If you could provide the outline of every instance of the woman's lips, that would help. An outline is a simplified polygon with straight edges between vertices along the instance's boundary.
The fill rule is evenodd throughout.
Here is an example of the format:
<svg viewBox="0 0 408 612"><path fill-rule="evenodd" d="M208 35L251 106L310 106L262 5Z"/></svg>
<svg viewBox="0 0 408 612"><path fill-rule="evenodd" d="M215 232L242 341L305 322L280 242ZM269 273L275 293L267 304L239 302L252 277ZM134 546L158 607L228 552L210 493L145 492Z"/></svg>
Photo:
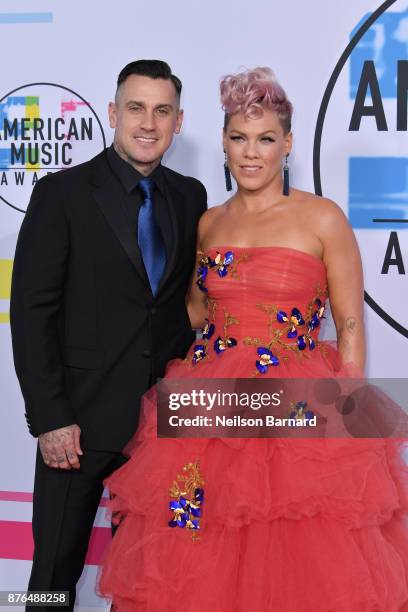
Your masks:
<svg viewBox="0 0 408 612"><path fill-rule="evenodd" d="M261 171L262 167L257 165L242 165L241 167L240 165L241 172L242 171L247 174L256 174L260 169Z"/></svg>

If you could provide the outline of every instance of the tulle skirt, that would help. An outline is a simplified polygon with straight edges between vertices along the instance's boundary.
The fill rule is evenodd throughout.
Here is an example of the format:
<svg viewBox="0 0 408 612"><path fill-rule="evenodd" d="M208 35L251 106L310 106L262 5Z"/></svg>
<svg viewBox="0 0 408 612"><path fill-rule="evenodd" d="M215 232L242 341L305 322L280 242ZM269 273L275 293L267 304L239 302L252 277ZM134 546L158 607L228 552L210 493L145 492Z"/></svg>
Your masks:
<svg viewBox="0 0 408 612"><path fill-rule="evenodd" d="M408 472L404 459L405 439L298 438L294 439L156 439L156 391L154 387L144 396L140 426L128 450L131 459L106 481L112 497L110 510L119 527L101 568L98 591L111 599L120 612L248 612L408 612ZM200 540L194 541L191 530L169 527L169 488L187 463L197 461L204 480L205 497L200 525ZM329 346L325 356L315 357L312 372L321 376L332 374L336 354ZM237 362L217 371L217 376L247 376L237 351ZM198 376L179 360L169 366L168 377ZM306 373L303 367L295 366L284 376L302 376ZM208 376L215 370L208 365ZM205 377L204 366L198 375Z"/></svg>

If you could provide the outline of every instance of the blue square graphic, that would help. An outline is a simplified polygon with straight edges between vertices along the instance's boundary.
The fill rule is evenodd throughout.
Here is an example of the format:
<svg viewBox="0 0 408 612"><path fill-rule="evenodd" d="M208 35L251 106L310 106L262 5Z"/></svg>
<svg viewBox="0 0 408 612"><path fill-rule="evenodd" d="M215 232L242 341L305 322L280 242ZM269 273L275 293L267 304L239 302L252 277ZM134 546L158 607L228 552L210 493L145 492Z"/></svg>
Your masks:
<svg viewBox="0 0 408 612"><path fill-rule="evenodd" d="M11 121L9 116L7 114L6 109L15 106L24 106L24 113L25 115L26 97L24 96L9 96L4 104L0 104L0 129L3 130L4 124L4 120L7 119ZM21 128L20 123L21 122L17 121L17 137L21 136Z"/></svg>
<svg viewBox="0 0 408 612"><path fill-rule="evenodd" d="M9 168L11 165L11 149L1 148L0 149L0 171Z"/></svg>
<svg viewBox="0 0 408 612"><path fill-rule="evenodd" d="M0 104L0 130L4 144L7 147L9 139L14 140L14 136L5 141L4 136L4 121L6 120L11 121L8 113L11 107L16 106L24 106L25 110L26 100L25 96L9 96L5 102ZM9 148L0 148L0 171L11 167L11 149ZM20 123L17 120L17 131L16 133L17 137L21 135Z"/></svg>
<svg viewBox="0 0 408 612"><path fill-rule="evenodd" d="M351 225L355 228L378 229L408 229L408 223L394 223L374 222L373 219L391 219L408 220L408 159L404 157L350 157L349 162L349 218Z"/></svg>
<svg viewBox="0 0 408 612"><path fill-rule="evenodd" d="M7 113L6 109L7 107L7 103L0 103L0 131L3 131L4 120L7 119Z"/></svg>
<svg viewBox="0 0 408 612"><path fill-rule="evenodd" d="M400 12L387 12L382 14L362 37L352 52L350 58L350 98L355 99L364 61L369 60L374 61L381 94L382 98L396 98L396 85L397 61L407 59L408 30L406 24L408 17L408 9ZM350 35L352 37L370 14L366 14Z"/></svg>

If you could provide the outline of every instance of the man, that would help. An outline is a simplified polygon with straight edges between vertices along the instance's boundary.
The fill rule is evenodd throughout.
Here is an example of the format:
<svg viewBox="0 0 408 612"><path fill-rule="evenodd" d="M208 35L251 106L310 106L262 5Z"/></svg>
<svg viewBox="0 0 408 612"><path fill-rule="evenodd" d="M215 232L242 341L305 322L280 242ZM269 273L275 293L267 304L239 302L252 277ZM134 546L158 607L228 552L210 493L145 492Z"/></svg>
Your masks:
<svg viewBox="0 0 408 612"><path fill-rule="evenodd" d="M126 460L120 452L137 428L140 396L163 374L167 360L184 356L193 338L184 302L195 259L196 228L199 218L206 208L206 191L196 179L185 177L161 165L162 156L182 127L183 111L179 108L181 83L166 63L154 59L129 63L119 74L115 102L109 105L110 126L115 129L114 145L88 162L68 170L45 177L36 184L19 236L14 263L11 306L11 322L15 364L26 406L26 417L30 432L39 438L35 476L33 510L34 557L29 590L70 591L70 609L74 608L75 585L82 571L92 526L102 491L102 480Z"/></svg>

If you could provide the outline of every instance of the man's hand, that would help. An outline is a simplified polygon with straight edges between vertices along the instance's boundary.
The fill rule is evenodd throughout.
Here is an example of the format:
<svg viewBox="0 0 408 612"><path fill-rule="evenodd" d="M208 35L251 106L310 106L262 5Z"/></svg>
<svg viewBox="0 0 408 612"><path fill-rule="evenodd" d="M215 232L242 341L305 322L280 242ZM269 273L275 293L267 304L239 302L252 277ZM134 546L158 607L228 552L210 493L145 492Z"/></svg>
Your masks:
<svg viewBox="0 0 408 612"><path fill-rule="evenodd" d="M80 445L80 438L81 430L78 425L74 424L47 432L39 435L39 444L44 462L50 467L62 469L79 469L80 465L79 459L79 455L83 455Z"/></svg>

